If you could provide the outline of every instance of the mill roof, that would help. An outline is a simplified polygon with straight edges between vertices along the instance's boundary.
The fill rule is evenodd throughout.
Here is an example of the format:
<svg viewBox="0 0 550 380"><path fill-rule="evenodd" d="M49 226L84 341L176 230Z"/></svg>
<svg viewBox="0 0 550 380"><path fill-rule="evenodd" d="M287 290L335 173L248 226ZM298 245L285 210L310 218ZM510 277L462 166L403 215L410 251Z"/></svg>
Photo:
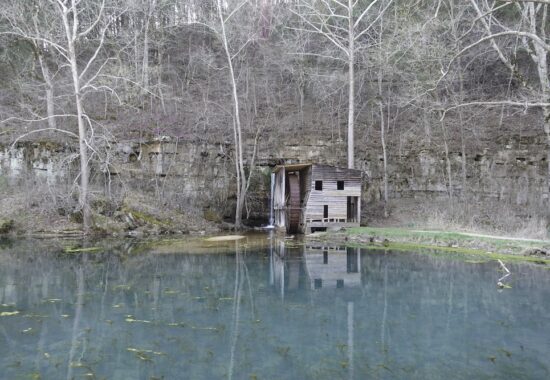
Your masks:
<svg viewBox="0 0 550 380"><path fill-rule="evenodd" d="M299 171L312 166L321 167L332 168L337 169L342 171L346 171L350 173L360 177L362 173L362 171L358 169L352 169L330 165L313 163L304 163L300 164L294 164L278 165L272 170L276 173L280 171L283 167L288 172Z"/></svg>

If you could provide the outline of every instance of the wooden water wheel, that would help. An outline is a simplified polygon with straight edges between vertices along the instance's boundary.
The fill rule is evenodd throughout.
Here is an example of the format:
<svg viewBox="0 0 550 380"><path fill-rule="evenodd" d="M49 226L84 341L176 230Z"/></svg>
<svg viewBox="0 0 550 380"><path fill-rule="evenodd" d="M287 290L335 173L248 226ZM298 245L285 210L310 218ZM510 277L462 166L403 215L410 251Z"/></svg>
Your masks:
<svg viewBox="0 0 550 380"><path fill-rule="evenodd" d="M300 194L300 182L298 173L289 173L286 183L287 184L286 195L287 193L286 202L286 222L287 232L293 234L299 232L299 228L301 215Z"/></svg>

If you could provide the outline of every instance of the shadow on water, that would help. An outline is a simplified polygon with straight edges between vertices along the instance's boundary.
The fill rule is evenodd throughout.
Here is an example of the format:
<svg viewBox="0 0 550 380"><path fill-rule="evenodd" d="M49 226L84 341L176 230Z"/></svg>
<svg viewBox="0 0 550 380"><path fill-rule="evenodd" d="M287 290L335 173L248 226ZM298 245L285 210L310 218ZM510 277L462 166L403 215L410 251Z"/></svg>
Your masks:
<svg viewBox="0 0 550 380"><path fill-rule="evenodd" d="M375 251L327 244L314 246L304 242L280 240L271 233L211 246L211 251L196 242L180 251L178 245L162 243L165 247L130 245L107 251L66 255L54 243L15 241L0 248L0 366L3 378L42 378L175 379L184 377L198 379L288 378L303 379L393 379L548 378L550 369L547 359L549 349L547 316L550 312L550 271L531 265L509 264L511 289L498 290L495 282L503 275L497 262L467 262L420 254Z"/></svg>

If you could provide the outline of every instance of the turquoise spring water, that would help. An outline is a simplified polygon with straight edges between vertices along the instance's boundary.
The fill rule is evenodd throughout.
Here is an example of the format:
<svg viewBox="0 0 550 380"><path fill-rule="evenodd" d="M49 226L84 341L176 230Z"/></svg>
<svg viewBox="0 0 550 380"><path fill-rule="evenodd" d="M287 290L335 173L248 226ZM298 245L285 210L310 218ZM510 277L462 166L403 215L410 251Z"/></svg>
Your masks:
<svg viewBox="0 0 550 380"><path fill-rule="evenodd" d="M495 284L502 275L498 262L469 262L436 255L368 251L355 248L291 245L272 240L262 248L248 248L244 241L222 254L161 254L143 253L132 255L104 254L62 255L45 251L38 243L26 251L5 249L0 256L0 379L417 379L550 379L550 271L533 264L508 264L512 274L506 281L511 287L500 291Z"/></svg>

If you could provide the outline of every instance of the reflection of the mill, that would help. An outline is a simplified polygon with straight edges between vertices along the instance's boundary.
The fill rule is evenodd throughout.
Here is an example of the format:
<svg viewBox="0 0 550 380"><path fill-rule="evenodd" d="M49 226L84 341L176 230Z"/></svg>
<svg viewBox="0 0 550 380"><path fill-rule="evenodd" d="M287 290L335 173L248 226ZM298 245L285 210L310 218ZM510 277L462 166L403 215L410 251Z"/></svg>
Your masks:
<svg viewBox="0 0 550 380"><path fill-rule="evenodd" d="M297 289L309 289L316 290L361 287L361 256L358 248L334 246L328 244L300 245L274 239L271 244L270 264L270 284L280 290L281 297L284 297L286 291Z"/></svg>
<svg viewBox="0 0 550 380"><path fill-rule="evenodd" d="M310 289L315 292L332 289L340 290L346 288L361 288L361 257L359 248L314 244L316 245L299 245L272 238L270 254L270 285L278 289L283 300L286 292L298 289ZM350 379L354 378L354 305L354 301L348 301L346 310L347 324L347 362L348 374Z"/></svg>
<svg viewBox="0 0 550 380"><path fill-rule="evenodd" d="M311 286L313 289L330 288L339 288L361 286L360 261L360 256L357 248L345 247L315 246L305 246L304 254L304 258L308 276L311 281Z"/></svg>

